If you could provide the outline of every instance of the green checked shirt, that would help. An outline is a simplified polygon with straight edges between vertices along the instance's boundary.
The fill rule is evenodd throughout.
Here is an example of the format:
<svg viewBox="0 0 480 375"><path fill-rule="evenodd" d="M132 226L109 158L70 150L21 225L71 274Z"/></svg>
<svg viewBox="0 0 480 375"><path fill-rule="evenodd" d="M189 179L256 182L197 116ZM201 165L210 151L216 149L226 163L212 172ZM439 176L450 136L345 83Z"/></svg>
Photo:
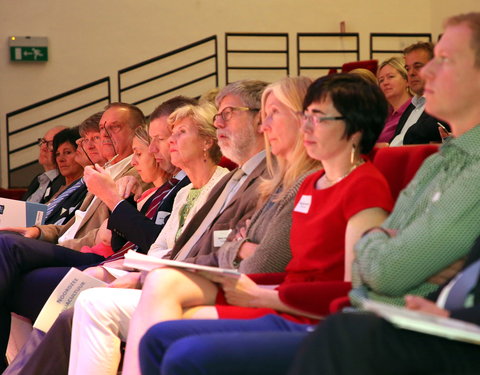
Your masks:
<svg viewBox="0 0 480 375"><path fill-rule="evenodd" d="M403 298L407 293L424 296L438 288L435 284L427 283L427 279L436 274L457 260L467 255L476 238L480 233L480 125L464 134L444 144L437 153L429 157L423 164L409 185L401 192L392 213L382 227L399 231L391 239L383 232L373 232L363 237L355 246L356 257L352 269L352 280L353 288L349 295L353 304L357 306L361 298L368 298L398 305L403 305Z"/></svg>

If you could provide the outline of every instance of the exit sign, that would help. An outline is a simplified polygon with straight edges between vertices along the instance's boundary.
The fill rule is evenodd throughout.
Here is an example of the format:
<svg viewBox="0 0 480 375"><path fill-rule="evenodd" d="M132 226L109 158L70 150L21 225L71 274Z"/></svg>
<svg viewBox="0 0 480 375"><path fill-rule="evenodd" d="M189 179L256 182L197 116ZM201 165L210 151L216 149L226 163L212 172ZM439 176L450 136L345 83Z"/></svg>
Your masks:
<svg viewBox="0 0 480 375"><path fill-rule="evenodd" d="M22 46L20 47L10 47L10 60L13 61L48 61L48 47L30 47Z"/></svg>
<svg viewBox="0 0 480 375"><path fill-rule="evenodd" d="M20 36L12 36L8 38L8 43L10 50L10 61L15 62L44 62L48 61L48 37Z"/></svg>

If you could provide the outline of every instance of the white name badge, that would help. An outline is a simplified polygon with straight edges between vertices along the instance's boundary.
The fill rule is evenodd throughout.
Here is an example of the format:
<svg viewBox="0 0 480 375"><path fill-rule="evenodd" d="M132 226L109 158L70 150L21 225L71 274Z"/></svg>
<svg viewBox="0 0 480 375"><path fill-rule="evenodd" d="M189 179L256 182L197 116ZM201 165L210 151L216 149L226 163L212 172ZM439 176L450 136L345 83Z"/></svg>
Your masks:
<svg viewBox="0 0 480 375"><path fill-rule="evenodd" d="M306 213L304 214L308 213L311 205L312 200L312 196L310 195L302 195L295 208L294 209L295 212Z"/></svg>
<svg viewBox="0 0 480 375"><path fill-rule="evenodd" d="M170 214L170 212L160 211L157 214L155 222L156 225L163 225L165 224L165 220Z"/></svg>
<svg viewBox="0 0 480 375"><path fill-rule="evenodd" d="M213 236L213 246L216 247L221 247L226 241L229 234L231 233L232 229L227 229L229 230L220 230L214 231Z"/></svg>

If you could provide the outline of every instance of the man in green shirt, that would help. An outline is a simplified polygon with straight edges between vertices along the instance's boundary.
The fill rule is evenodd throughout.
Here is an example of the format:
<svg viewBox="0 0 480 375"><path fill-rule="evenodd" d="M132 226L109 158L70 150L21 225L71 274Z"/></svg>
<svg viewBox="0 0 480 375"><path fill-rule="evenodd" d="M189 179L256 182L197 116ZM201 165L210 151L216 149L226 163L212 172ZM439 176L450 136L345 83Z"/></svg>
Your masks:
<svg viewBox="0 0 480 375"><path fill-rule="evenodd" d="M466 256L480 232L479 222L480 214L480 125L480 107L477 102L480 95L480 31L474 21L457 21L453 18L447 22L447 28L444 35L435 48L435 58L426 65L421 74L426 81L425 92L428 113L451 124L453 138L442 146L439 152L426 160L412 181L399 197L392 213L382 226L366 235L358 242L355 249L356 257L352 269L352 279L353 289L350 295L353 304L357 304L361 298L368 298L401 305L406 294L414 294L424 296L438 288L434 276Z"/></svg>

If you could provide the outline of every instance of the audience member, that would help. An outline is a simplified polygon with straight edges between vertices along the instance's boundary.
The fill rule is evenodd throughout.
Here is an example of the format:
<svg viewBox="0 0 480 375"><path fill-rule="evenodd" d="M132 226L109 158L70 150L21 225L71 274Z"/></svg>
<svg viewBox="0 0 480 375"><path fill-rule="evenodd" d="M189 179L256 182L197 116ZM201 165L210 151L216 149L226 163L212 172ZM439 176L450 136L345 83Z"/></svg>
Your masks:
<svg viewBox="0 0 480 375"><path fill-rule="evenodd" d="M72 212L77 208L76 206L84 200L87 190L82 188L80 194L75 194L76 201L71 200L65 203L65 198L72 194L83 186L81 179L84 166L77 161L79 153L77 153L77 145L76 141L80 138L78 127L74 127L63 130L55 135L53 142L53 151L58 169L65 180L65 184L61 186L59 190L55 193L47 204L48 206L45 220L45 224L56 224L60 217L51 215L52 211L60 204L61 210L59 214L65 213L65 211ZM64 218L57 224L61 224L66 219ZM61 194L62 198L57 200Z"/></svg>
<svg viewBox="0 0 480 375"><path fill-rule="evenodd" d="M404 66L403 58L393 57L382 62L378 69L378 83L387 100L389 103L389 113L386 120L385 125L379 137L378 142L389 142L393 137L400 118L411 102L411 96L408 84L407 72Z"/></svg>
<svg viewBox="0 0 480 375"><path fill-rule="evenodd" d="M418 144L434 142L440 143L442 139L438 130L439 122L449 130L449 125L441 120L431 116L425 109L426 98L424 95L425 79L420 76L420 71L433 57L433 44L429 42L419 42L409 46L404 49L405 67L408 73L408 82L410 89L414 95L411 103L404 112L399 121L393 138L390 143L391 146L397 146L405 144Z"/></svg>
<svg viewBox="0 0 480 375"><path fill-rule="evenodd" d="M287 267L287 278L280 286L317 280L342 280L349 271L353 244L365 230L382 222L391 206L391 198L386 181L370 163L365 163L360 155L373 147L386 117L387 104L379 88L352 74L329 76L317 81L309 88L304 103L304 143L310 156L322 162L324 170L307 177L299 190L292 219L291 241L293 258ZM119 357L117 345L94 351L88 340L112 342L118 343L117 333L124 337L128 328L128 338L123 371L130 374L139 373L138 344L144 332L153 324L162 320L209 317L213 319L240 317L245 319L274 313L296 321L310 322L303 312L287 305L280 299L278 290L261 288L245 275L238 279L217 277L209 274L204 276L163 267L148 274L141 297L134 289L122 299L124 305L132 305L139 301L129 326L122 311L133 307L106 310L102 302L103 295L91 290L81 294L76 304L72 334L72 347L69 371L73 374L84 372L114 373L117 369ZM103 318L110 310L108 321L116 320L118 330L110 331L112 324L106 330ZM207 277L221 283L224 293L211 281ZM332 205L327 208L324 202L328 202Z"/></svg>
<svg viewBox="0 0 480 375"><path fill-rule="evenodd" d="M53 153L53 138L57 133L66 128L65 126L56 126L46 132L43 138L38 139L39 151L39 156L38 161L44 170L44 172L36 176L29 185L25 194L22 199L28 201L36 203L44 203L50 200L53 195L64 183L63 176L60 175L56 165Z"/></svg>

